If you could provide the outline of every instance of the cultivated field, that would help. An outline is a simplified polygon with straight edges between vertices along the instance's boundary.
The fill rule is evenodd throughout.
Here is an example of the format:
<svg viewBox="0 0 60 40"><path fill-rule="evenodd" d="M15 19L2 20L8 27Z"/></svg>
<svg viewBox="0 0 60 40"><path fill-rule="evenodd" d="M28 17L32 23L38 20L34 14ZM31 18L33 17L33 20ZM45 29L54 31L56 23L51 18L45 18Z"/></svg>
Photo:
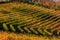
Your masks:
<svg viewBox="0 0 60 40"><path fill-rule="evenodd" d="M6 31L8 32L0 32L1 36L0 39L3 40L59 40L60 38L59 39L60 31L60 10L51 9L45 8L41 6L32 5L28 4L14 2L12 3L10 3L0 4L0 30ZM7 37L4 37L2 36L6 36ZM14 33L11 32L16 32ZM18 34L15 33L20 33ZM9 32L10 32L10 33L9 34ZM3 35L3 34L4 34L5 35ZM28 36L28 34L29 34L29 35ZM40 35L41 35L41 36L40 37ZM51 38L51 36L52 36L52 37Z"/></svg>

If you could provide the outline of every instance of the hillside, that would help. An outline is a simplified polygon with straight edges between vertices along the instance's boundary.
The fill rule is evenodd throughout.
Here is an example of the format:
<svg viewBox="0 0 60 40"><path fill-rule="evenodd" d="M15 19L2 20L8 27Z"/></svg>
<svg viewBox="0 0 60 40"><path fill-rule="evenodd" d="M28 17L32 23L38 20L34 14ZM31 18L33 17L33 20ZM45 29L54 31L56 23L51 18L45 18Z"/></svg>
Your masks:
<svg viewBox="0 0 60 40"><path fill-rule="evenodd" d="M31 5L31 4L27 4L28 3L10 2L10 3L0 4L0 29L1 31L4 31L0 33L3 33L0 35L5 34L5 31L7 36L7 37L10 36L9 34L11 34L12 35L11 38L13 38L11 40L15 40L14 36L17 36L19 38L20 37L21 38L23 34L23 37L25 37L29 39L26 39L26 40L30 40L29 38L31 38L31 40L33 40L34 39L34 40L38 40L39 39L40 40L41 39L41 40L50 40L51 39L52 40L52 38L49 39L49 37L51 37L51 36L55 36L55 37L53 37L53 40L55 40L55 38L59 40L60 39L58 36L60 36L60 10L50 9L41 6ZM28 33L29 34L32 35L31 37L29 37ZM6 40L10 40L9 38L10 38L10 37L6 39ZM21 40L25 40L23 38ZM5 40L5 39L1 39L1 40ZM16 40L20 40L20 39L16 39ZM47 39L45 39L45 36ZM16 34L14 35L14 34ZM28 37L27 36L28 35ZM35 35L33 36L33 35ZM40 37L42 37L40 38ZM35 38L37 38L35 39ZM26 35L27 34L27 35ZM4 35L3 35L4 36ZM20 36L19 36L20 35ZM48 37L48 38L47 37ZM44 39L43 38L44 38Z"/></svg>

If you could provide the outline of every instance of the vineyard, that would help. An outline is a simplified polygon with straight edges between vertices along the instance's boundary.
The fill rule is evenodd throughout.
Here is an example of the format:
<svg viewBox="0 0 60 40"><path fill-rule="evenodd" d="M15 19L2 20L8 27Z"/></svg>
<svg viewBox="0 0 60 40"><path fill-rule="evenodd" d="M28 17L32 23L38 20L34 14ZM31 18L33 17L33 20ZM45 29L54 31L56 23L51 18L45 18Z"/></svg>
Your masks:
<svg viewBox="0 0 60 40"><path fill-rule="evenodd" d="M21 36L20 37L25 34L31 34L32 35L38 36L38 37L36 37L37 39L34 39L34 36L32 38L31 40L33 40L34 39L34 40L38 40L39 39L40 40L40 38L39 37L41 36L41 40L46 40L46 39L43 37L42 36L48 36L49 37L49 36L51 37L51 36L56 36L57 37L57 36L60 36L60 10L55 10L55 9L48 9L48 8L45 8L41 6L31 5L31 4L27 4L27 3L10 2L10 3L0 4L0 31L3 31L3 34L5 30L7 32L7 37L9 34L8 32L10 32L11 35L17 34L16 37L19 33ZM49 40L49 38L47 38L47 40ZM15 39L11 39L11 40L15 40ZM21 40L24 40L24 38L22 39ZM56 38L57 39L59 40L59 38ZM6 39L6 40L9 40L9 39ZM28 40L28 39L25 39L25 40ZM18 40L17 38L16 40ZM51 40L53 40L52 38ZM12 32L14 32L12 33ZM14 36L13 37L14 38ZM55 38L53 37L53 38ZM44 38L44 39L43 39ZM19 39L20 40L20 39ZM29 39L30 40L30 39Z"/></svg>

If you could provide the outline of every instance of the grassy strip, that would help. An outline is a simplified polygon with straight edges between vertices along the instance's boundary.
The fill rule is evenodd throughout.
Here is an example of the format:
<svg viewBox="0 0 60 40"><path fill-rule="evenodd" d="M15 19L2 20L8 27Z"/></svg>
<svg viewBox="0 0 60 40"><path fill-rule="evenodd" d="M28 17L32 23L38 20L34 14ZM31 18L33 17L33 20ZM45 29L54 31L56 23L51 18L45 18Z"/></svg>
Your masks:
<svg viewBox="0 0 60 40"><path fill-rule="evenodd" d="M52 36L52 37L40 36L31 35L29 34L30 35L24 34L18 34L6 32L0 32L0 40L60 40L60 37L58 37Z"/></svg>

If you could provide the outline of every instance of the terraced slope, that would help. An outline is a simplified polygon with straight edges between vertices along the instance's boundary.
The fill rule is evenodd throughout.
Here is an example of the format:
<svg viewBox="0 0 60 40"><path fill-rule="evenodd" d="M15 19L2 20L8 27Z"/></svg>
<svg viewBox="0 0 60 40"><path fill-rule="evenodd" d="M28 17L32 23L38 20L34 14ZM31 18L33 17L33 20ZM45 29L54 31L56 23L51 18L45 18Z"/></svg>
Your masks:
<svg viewBox="0 0 60 40"><path fill-rule="evenodd" d="M0 30L8 31L12 32L23 33L33 34L38 35L60 35L60 16L59 11L51 10L53 9L48 9L43 7L39 7L34 5L32 5L21 3L17 3L13 2L15 3L1 4L0 5L1 9L0 7Z"/></svg>

